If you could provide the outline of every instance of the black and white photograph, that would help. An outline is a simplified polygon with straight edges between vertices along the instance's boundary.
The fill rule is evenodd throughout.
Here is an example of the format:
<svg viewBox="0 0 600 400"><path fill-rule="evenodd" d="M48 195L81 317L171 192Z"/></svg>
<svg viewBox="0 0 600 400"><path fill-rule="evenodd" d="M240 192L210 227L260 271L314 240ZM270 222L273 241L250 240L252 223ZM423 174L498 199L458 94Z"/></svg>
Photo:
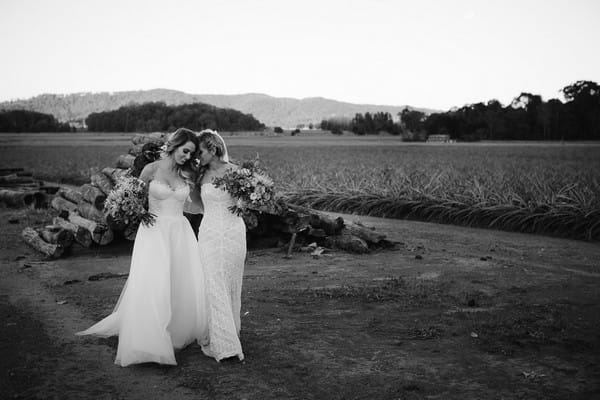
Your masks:
<svg viewBox="0 0 600 400"><path fill-rule="evenodd" d="M594 0L217 0L0 0L0 291L0 398L28 400L200 400L505 400L600 399L600 1Z"/></svg>

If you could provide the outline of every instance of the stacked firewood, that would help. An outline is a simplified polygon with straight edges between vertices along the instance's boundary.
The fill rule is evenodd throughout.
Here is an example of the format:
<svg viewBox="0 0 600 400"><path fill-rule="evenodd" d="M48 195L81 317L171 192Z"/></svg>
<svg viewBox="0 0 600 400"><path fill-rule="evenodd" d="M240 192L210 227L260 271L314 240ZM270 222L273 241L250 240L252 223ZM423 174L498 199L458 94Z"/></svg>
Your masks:
<svg viewBox="0 0 600 400"><path fill-rule="evenodd" d="M49 195L56 193L60 187L54 186L48 186L42 181L33 178L32 172L27 171L23 168L2 168L0 171L0 202L8 207L15 208L29 207L34 209L48 207Z"/></svg>
<svg viewBox="0 0 600 400"><path fill-rule="evenodd" d="M112 242L116 235L132 241L135 237L137 227L118 226L103 214L104 202L119 177L129 173L137 177L145 165L157 159L160 154L160 147L165 143L165 133L137 134L132 140L133 145L126 154L120 155L116 161L116 165L91 174L90 182L76 189L62 187L49 204L60 214L55 217L52 224L40 229L26 228L22 234L23 239L35 248L49 257L60 257L74 243L87 247L94 245L106 245ZM322 246L326 248L336 248L355 253L368 253L374 249L388 247L392 245L384 236L362 225L347 221L340 217L334 218L315 210L287 203L284 197L280 197L275 205L267 210L256 210L245 217L249 246L260 247L286 246L288 257L295 250L312 245Z"/></svg>
<svg viewBox="0 0 600 400"><path fill-rule="evenodd" d="M64 186L60 188L50 201L50 206L59 213L53 220L51 224L41 228L26 228L22 233L22 238L30 245L50 258L59 257L67 253L71 246L75 243L87 248L94 244L101 245L106 245L112 242L114 238L114 233L107 223L103 212L104 202L108 193L113 189L115 177L124 172L114 168L105 168L102 172L92 172L90 183L85 184L78 188L73 188Z"/></svg>

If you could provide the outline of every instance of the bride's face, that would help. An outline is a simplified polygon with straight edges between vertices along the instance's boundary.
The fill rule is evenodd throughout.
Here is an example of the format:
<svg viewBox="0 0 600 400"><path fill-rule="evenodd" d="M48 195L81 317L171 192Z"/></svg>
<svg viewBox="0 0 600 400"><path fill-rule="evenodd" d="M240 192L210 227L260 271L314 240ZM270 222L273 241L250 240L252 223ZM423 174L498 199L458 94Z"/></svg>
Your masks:
<svg viewBox="0 0 600 400"><path fill-rule="evenodd" d="M214 153L209 150L204 143L201 143L199 147L199 157L200 165L204 166L208 164L212 161L215 156Z"/></svg>
<svg viewBox="0 0 600 400"><path fill-rule="evenodd" d="M196 147L192 141L189 141L184 144L178 147L172 154L172 156L178 165L182 165L186 163L193 155L195 151Z"/></svg>

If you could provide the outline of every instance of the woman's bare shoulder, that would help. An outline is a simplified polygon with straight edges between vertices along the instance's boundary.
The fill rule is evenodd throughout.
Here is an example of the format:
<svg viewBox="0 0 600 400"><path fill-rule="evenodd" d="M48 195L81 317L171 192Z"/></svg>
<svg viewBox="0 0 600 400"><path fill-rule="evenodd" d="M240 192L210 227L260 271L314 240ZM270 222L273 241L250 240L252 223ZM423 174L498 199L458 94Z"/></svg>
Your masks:
<svg viewBox="0 0 600 400"><path fill-rule="evenodd" d="M157 169L159 165L159 160L157 160L146 165L142 170L140 174L140 179L144 181L149 182L154 176Z"/></svg>
<svg viewBox="0 0 600 400"><path fill-rule="evenodd" d="M236 171L241 169L242 168L238 165L230 162L226 165L226 171L228 170L232 171Z"/></svg>

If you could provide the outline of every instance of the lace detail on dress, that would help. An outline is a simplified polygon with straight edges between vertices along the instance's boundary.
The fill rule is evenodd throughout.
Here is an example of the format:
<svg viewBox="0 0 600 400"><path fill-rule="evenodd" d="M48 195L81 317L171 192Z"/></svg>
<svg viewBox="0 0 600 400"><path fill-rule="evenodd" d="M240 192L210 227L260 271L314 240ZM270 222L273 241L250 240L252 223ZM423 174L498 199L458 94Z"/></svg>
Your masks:
<svg viewBox="0 0 600 400"><path fill-rule="evenodd" d="M236 355L241 361L244 357L239 339L242 278L246 253L246 230L243 219L231 213L227 208L233 204L233 200L229 194L211 184L204 184L201 188L201 195L205 209L205 213L199 230L198 241L200 260L206 275L208 302L208 309L209 343L203 347L203 351L208 355L218 360Z"/></svg>

